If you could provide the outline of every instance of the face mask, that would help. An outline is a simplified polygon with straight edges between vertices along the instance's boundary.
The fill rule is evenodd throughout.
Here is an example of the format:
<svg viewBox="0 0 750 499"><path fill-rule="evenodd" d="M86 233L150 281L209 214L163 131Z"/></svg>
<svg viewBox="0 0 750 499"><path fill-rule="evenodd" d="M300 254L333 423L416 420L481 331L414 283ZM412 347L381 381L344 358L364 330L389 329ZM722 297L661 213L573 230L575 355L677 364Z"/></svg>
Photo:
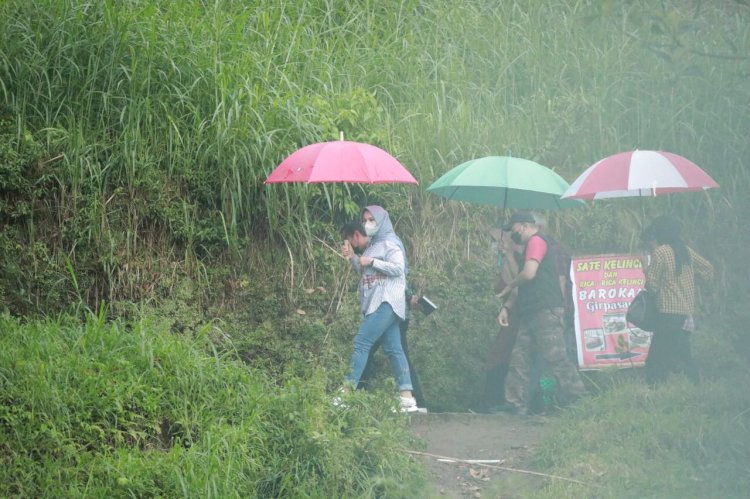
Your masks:
<svg viewBox="0 0 750 499"><path fill-rule="evenodd" d="M365 232L368 237L371 237L377 233L378 229L377 223L374 221L368 221L363 224L363 225Z"/></svg>
<svg viewBox="0 0 750 499"><path fill-rule="evenodd" d="M523 244L523 240L520 234L514 232L511 234L511 238L514 243L521 245Z"/></svg>

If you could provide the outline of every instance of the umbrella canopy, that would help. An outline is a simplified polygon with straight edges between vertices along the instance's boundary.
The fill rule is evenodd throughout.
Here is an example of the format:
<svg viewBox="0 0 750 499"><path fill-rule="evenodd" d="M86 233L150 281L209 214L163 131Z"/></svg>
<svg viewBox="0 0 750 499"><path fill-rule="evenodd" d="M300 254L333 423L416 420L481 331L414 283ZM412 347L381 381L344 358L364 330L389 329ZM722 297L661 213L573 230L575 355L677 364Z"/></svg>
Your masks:
<svg viewBox="0 0 750 499"><path fill-rule="evenodd" d="M300 149L288 156L266 179L265 184L285 182L321 183L340 182L378 184L381 183L406 183L417 184L417 181L402 164L387 152L370 144L340 140L311 144Z"/></svg>
<svg viewBox="0 0 750 499"><path fill-rule="evenodd" d="M503 208L526 209L554 209L581 206L583 202L575 200L562 200L561 196L569 186L565 180L552 170L535 162L525 159L506 156L490 156L468 161L455 167L436 180L427 190L448 199L495 206Z"/></svg>
<svg viewBox="0 0 750 499"><path fill-rule="evenodd" d="M717 183L704 171L686 158L672 153L660 151L644 151L637 150L616 154L603 159L591 166L573 182L564 194L563 198L588 200L632 196L653 196L676 192L705 190L718 187Z"/></svg>

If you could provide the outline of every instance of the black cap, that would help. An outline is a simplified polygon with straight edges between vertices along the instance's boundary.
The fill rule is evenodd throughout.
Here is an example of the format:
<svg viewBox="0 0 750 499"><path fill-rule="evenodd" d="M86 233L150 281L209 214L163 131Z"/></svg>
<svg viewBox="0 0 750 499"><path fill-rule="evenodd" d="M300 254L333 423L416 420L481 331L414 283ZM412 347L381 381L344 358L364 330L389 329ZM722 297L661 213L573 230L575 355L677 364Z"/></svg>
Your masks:
<svg viewBox="0 0 750 499"><path fill-rule="evenodd" d="M512 215L508 223L503 226L503 230L507 231L511 230L512 226L517 223L527 223L536 224L536 219L531 211L515 211Z"/></svg>

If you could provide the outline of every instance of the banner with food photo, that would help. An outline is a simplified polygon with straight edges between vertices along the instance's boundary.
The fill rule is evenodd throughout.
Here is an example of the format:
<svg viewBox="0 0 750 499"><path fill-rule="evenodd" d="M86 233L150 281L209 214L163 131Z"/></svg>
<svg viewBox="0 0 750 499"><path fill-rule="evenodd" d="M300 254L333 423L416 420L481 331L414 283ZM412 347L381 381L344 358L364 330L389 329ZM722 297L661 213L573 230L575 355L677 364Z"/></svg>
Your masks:
<svg viewBox="0 0 750 499"><path fill-rule="evenodd" d="M626 317L627 307L639 291L643 288L645 279L642 263L639 257L632 255L596 255L592 256L573 257L571 265L571 278L573 286L573 299L575 307L575 330L578 362L580 369L600 369L607 366L622 367L638 367L644 365L651 339L651 333L642 330L627 322Z"/></svg>

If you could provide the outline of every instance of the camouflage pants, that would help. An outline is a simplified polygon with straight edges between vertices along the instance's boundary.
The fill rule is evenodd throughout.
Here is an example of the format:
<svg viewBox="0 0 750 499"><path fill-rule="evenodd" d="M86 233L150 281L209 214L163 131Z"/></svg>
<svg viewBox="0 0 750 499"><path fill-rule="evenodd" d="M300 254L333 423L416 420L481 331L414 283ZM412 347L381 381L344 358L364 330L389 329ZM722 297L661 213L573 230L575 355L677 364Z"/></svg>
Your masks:
<svg viewBox="0 0 750 499"><path fill-rule="evenodd" d="M529 377L534 362L542 361L545 368L545 373L556 379L559 399L564 404L571 403L585 393L585 388L576 367L568 358L563 334L564 328L562 308L542 309L529 316L521 318L518 333L511 357L509 370L506 380L506 400L521 410L529 410Z"/></svg>

